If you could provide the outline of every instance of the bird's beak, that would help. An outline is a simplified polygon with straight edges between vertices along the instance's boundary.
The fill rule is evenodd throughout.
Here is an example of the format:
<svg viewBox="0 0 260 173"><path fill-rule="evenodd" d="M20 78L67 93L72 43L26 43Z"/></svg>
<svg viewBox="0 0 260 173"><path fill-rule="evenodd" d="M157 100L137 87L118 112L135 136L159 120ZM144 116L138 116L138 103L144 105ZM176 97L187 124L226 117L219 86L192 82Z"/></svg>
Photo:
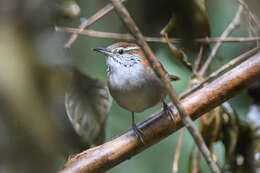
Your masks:
<svg viewBox="0 0 260 173"><path fill-rule="evenodd" d="M93 50L103 54L103 55L107 56L112 55L112 52L106 48L93 48Z"/></svg>

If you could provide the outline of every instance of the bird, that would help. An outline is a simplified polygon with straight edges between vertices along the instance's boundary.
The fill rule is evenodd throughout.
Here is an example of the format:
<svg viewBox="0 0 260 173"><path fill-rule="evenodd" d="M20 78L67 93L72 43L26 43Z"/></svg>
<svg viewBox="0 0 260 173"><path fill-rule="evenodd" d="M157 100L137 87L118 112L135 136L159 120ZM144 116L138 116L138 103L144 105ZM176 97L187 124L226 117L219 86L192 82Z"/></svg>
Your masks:
<svg viewBox="0 0 260 173"><path fill-rule="evenodd" d="M167 91L162 82L153 70L142 49L138 45L134 43L124 42L119 42L111 45L105 48L94 48L93 50L105 55L106 59L107 71L107 82L109 91L111 95L118 104L125 109L132 112L132 128L137 138L144 144L143 135L142 130L137 127L135 123L135 113L142 112L146 109L154 106L160 102L164 103L163 104L163 109L174 121L174 116L172 111L168 105L164 101L167 95ZM181 79L177 76L168 74L160 62L160 67L165 73L170 81L175 81Z"/></svg>

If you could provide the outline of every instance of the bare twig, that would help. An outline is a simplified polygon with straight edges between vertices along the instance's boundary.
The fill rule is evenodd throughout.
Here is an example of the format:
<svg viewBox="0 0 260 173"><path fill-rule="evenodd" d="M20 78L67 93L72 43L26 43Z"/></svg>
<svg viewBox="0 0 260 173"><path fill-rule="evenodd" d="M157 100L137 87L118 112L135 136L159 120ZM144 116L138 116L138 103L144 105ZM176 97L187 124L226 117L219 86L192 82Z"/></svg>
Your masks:
<svg viewBox="0 0 260 173"><path fill-rule="evenodd" d="M203 57L204 49L205 45L201 45L200 48L199 54L198 55L194 62L193 70L193 74L194 74L198 71L202 57Z"/></svg>
<svg viewBox="0 0 260 173"><path fill-rule="evenodd" d="M200 153L198 149L194 144L192 147L192 150L189 157L189 162L190 160L189 167L189 172L194 173L199 173L199 167L200 157Z"/></svg>
<svg viewBox="0 0 260 173"><path fill-rule="evenodd" d="M194 167L193 172L194 173L199 173L199 169L200 157L200 153L198 149L196 147L195 151L195 155L194 160L195 158L194 163L195 161L194 165L193 169Z"/></svg>
<svg viewBox="0 0 260 173"><path fill-rule="evenodd" d="M253 22L255 23L253 24L259 25L260 23L260 22L257 18L251 11L246 3L242 0L238 0L239 3L245 8Z"/></svg>
<svg viewBox="0 0 260 173"><path fill-rule="evenodd" d="M122 34L118 33L104 32L87 29L80 31L81 30L77 28L63 27L57 27L56 25L55 30L58 32L66 32L78 34L87 35L93 37L105 38L114 39L119 39L129 41L133 41L136 39L130 34ZM161 37L145 37L145 40L149 42L158 42L167 43L167 41L165 38ZM169 38L170 42L176 43L180 43L181 41L181 39L171 38ZM259 39L260 41L260 38Z"/></svg>
<svg viewBox="0 0 260 173"><path fill-rule="evenodd" d="M160 112L160 113L152 115L139 125L143 132L144 133L146 145L142 145L135 136L133 130L131 129L124 133L120 136L112 140L94 148L85 151L75 156L68 161L64 168L60 173L89 173L105 171L141 152L179 129L183 126L181 119L178 117L174 123L164 112ZM249 87L260 79L260 53L258 53L217 79L209 84L205 87L195 92L184 99L180 101L184 107L186 112L190 115L193 120L221 104L241 91Z"/></svg>
<svg viewBox="0 0 260 173"><path fill-rule="evenodd" d="M222 38L216 37L212 37L210 38L203 38L195 39L194 41L196 42L208 44L210 43L219 42L225 43L228 42L234 42L241 43L246 42L259 41L260 39L260 37L232 37Z"/></svg>
<svg viewBox="0 0 260 173"><path fill-rule="evenodd" d="M241 15L243 10L243 6L241 5L239 5L237 12L233 20L232 21L223 33L222 32L221 38L225 38L232 33L232 32L240 23ZM217 42L215 46L213 48L209 56L199 72L199 73L202 77L208 68L211 62L215 56L220 47L221 47L222 43L223 42Z"/></svg>
<svg viewBox="0 0 260 173"><path fill-rule="evenodd" d="M177 49L170 41L168 37L167 33L165 33L164 36L170 49L172 52L181 62L185 66L190 70L192 70L192 65L188 60L188 58L184 51L180 49Z"/></svg>
<svg viewBox="0 0 260 173"><path fill-rule="evenodd" d="M244 1L245 0L238 0L238 1L245 9L246 14L247 12L248 22L248 27L249 35L252 36L252 35L254 36L258 36L258 31L260 27L260 22L256 16L254 16L256 15L252 13L248 6ZM260 44L260 43L258 40L257 43L258 47Z"/></svg>
<svg viewBox="0 0 260 173"><path fill-rule="evenodd" d="M178 165L181 151L181 147L183 134L183 129L181 129L179 133L177 146L176 151L175 153L173 162L172 173L177 173L178 171Z"/></svg>
<svg viewBox="0 0 260 173"><path fill-rule="evenodd" d="M113 7L112 4L109 4L104 7L105 8L100 9L97 13L92 16L87 20L84 22L80 24L79 29L79 33L75 33L73 33L68 41L65 45L66 48L72 47L71 46L77 38L78 36L78 34L82 32L84 29L85 28L90 25L94 23L99 19L107 14L111 11L112 11ZM119 1L123 2L126 0L121 0Z"/></svg>
<svg viewBox="0 0 260 173"><path fill-rule="evenodd" d="M143 36L137 26L133 20L125 7L117 0L111 0L112 3L117 13L125 24L136 39L137 42L141 48L142 48L147 59L151 65L154 71L163 83L168 92L169 95L172 101L176 107L183 122L189 131L194 140L201 152L210 168L213 173L219 173L220 171L216 164L212 159L210 156L210 153L208 149L199 132L196 128L191 119L186 113L183 107L178 98L178 96L174 90L166 74L160 66L159 62L154 55L152 51L145 40L144 40Z"/></svg>
<svg viewBox="0 0 260 173"><path fill-rule="evenodd" d="M55 29L58 32L65 32L79 34L83 35L87 35L91 37L104 38L115 39L119 39L129 41L133 41L136 39L130 34L125 34L117 33L105 32L97 31L89 29L86 29L82 31L80 29L76 28L64 27L60 27L56 26ZM222 38L218 38L212 37L210 38L206 37L208 38L199 38L194 40L194 42L208 44L216 42L235 42L242 43L246 42L259 41L260 39L260 37L236 37ZM167 43L167 41L165 38L161 37L149 37L145 36L144 39L148 42L156 42ZM172 43L181 43L182 40L177 38L169 38L169 41Z"/></svg>
<svg viewBox="0 0 260 173"><path fill-rule="evenodd" d="M254 48L237 57L233 59L228 63L223 66L216 71L212 73L207 77L203 80L197 85L193 87L181 94L180 99L184 98L201 87L207 82L216 77L220 74L222 73L233 66L239 63L243 60L244 60L250 56L254 55L255 54L260 51L260 46L255 48Z"/></svg>

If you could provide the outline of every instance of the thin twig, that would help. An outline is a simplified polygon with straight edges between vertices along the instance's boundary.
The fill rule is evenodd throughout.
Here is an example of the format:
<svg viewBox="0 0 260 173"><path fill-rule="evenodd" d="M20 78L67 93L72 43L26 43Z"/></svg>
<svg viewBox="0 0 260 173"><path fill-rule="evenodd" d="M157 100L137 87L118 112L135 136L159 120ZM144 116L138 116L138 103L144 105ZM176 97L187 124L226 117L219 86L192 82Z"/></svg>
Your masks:
<svg viewBox="0 0 260 173"><path fill-rule="evenodd" d="M136 39L130 34L126 34L107 32L97 31L89 29L86 29L82 31L79 30L81 29L76 28L64 27L60 27L56 26L55 29L58 32L66 32L78 34L87 35L91 37L105 38L114 39L119 39L129 41L133 41ZM145 40L149 42L156 42L167 43L167 41L165 38L161 37L145 37ZM180 43L181 41L181 39L171 38L169 38L170 42L176 43ZM259 39L260 41L260 38Z"/></svg>
<svg viewBox="0 0 260 173"><path fill-rule="evenodd" d="M203 57L204 49L205 45L201 45L200 48L199 53L194 62L193 70L193 74L194 74L198 71L202 57Z"/></svg>
<svg viewBox="0 0 260 173"><path fill-rule="evenodd" d="M76 34L87 35L91 37L103 38L114 39L119 39L129 41L133 41L136 39L130 34L123 34L119 33L105 32L97 31L89 29L86 29L82 31L81 30L77 28L65 27L60 27L56 26L55 29L58 32L65 32L72 33ZM209 38L207 37L205 38L199 38L194 40L194 42L202 43L207 44L218 42L235 42L242 43L246 42L259 41L260 39L260 37L235 37L223 38L213 37ZM148 42L154 42L167 43L167 41L165 38L161 37L151 37L145 36L144 39ZM182 41L181 39L175 38L169 38L169 41L172 43L181 43Z"/></svg>
<svg viewBox="0 0 260 173"><path fill-rule="evenodd" d="M71 47L71 46L76 40L78 36L78 34L82 32L84 29L85 28L96 22L96 21L107 14L111 11L113 10L113 5L111 4L106 5L104 8L101 9L87 20L83 22L79 25L79 33L74 33L73 33L68 41L65 45L64 47L67 48ZM126 0L120 0L120 2L124 2Z"/></svg>
<svg viewBox="0 0 260 173"><path fill-rule="evenodd" d="M157 143L184 126L179 116L174 123L165 112L160 112L150 116L144 121L138 124L144 134L146 145L141 144L135 136L134 131L131 129L125 132L121 135L99 146L87 150L71 158L70 159L59 173L86 173L103 172L125 161ZM260 53L258 53L218 78L218 79L190 95L181 101L186 111L191 117L194 120L198 118L205 113L211 110L242 91L259 81L260 71Z"/></svg>
<svg viewBox="0 0 260 173"><path fill-rule="evenodd" d="M168 92L169 95L172 101L176 107L183 122L189 131L198 147L202 153L210 169L213 173L219 173L220 171L218 167L215 162L214 162L210 156L210 153L203 139L193 123L191 119L186 113L183 107L178 98L178 96L174 90L167 76L161 67L159 62L154 55L137 26L133 20L125 7L117 0L111 0L112 4L113 4L118 15L122 20L128 28L133 35L135 36L136 40L139 45L143 50L145 54L147 59L150 63L154 71L158 76L163 83Z"/></svg>
<svg viewBox="0 0 260 173"><path fill-rule="evenodd" d="M260 46L252 49L233 59L229 62L220 68L216 71L212 73L207 77L203 80L197 85L189 89L183 93L181 94L180 99L182 99L184 98L201 87L207 82L216 77L220 74L222 73L231 67L239 63L243 60L244 60L250 56L251 56L255 54L260 51Z"/></svg>
<svg viewBox="0 0 260 173"><path fill-rule="evenodd" d="M239 3L245 8L249 15L252 20L253 20L254 24L259 25L260 23L260 22L257 18L251 11L246 3L242 0L238 0Z"/></svg>
<svg viewBox="0 0 260 173"><path fill-rule="evenodd" d="M248 28L249 34L250 36L254 35L252 36L256 36L258 35L258 31L256 30L258 30L260 26L260 22L257 17L256 17L254 13L252 13L248 6L244 1L245 0L238 0L238 1L245 9L246 14L247 12L248 22ZM257 46L259 46L260 44L259 40L258 42L257 40Z"/></svg>
<svg viewBox="0 0 260 173"><path fill-rule="evenodd" d="M178 171L178 165L181 151L181 147L183 134L183 129L181 129L179 133L177 146L176 151L175 153L173 162L172 173L177 173Z"/></svg>
<svg viewBox="0 0 260 173"><path fill-rule="evenodd" d="M195 159L194 172L192 173L199 173L199 169L200 157L200 153L198 149L196 147L195 152Z"/></svg>
<svg viewBox="0 0 260 173"><path fill-rule="evenodd" d="M259 41L260 39L260 37L232 37L222 38L216 37L213 37L209 38L202 38L196 39L193 41L200 43L208 44L216 42L226 43L227 42L234 42L241 43L246 42Z"/></svg>
<svg viewBox="0 0 260 173"><path fill-rule="evenodd" d="M178 59L180 60L183 65L184 63L184 67L185 66L190 70L192 71L192 65L188 60L188 58L184 51L180 49L177 49L169 40L167 32L166 34L165 32L164 36L167 41L167 43L169 47L172 52L177 58Z"/></svg>
<svg viewBox="0 0 260 173"><path fill-rule="evenodd" d="M235 16L231 23L229 25L223 33L222 32L221 38L225 38L232 33L235 28L240 24L241 15L243 11L243 6L241 5L239 5L239 7ZM211 62L215 56L220 47L221 47L222 43L223 42L217 42L213 48L209 56L199 72L199 73L202 77L208 68Z"/></svg>
<svg viewBox="0 0 260 173"><path fill-rule="evenodd" d="M189 169L191 173L199 173L199 169L198 165L199 167L199 161L201 160L198 160L197 155L200 155L200 153L198 149L194 144L192 147L192 150L189 156L190 163L189 164Z"/></svg>

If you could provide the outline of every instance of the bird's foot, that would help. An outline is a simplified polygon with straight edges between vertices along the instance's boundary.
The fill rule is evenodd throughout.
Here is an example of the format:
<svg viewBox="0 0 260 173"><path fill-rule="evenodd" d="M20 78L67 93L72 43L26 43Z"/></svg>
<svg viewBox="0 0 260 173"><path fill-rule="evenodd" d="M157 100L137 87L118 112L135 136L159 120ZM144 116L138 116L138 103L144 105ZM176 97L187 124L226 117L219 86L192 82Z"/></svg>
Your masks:
<svg viewBox="0 0 260 173"><path fill-rule="evenodd" d="M135 134L138 140L140 140L143 145L145 144L143 138L144 134L143 134L142 130L137 127L136 124L133 124L132 127Z"/></svg>
<svg viewBox="0 0 260 173"><path fill-rule="evenodd" d="M169 115L172 120L175 121L177 117L176 116L173 111L168 105L167 103L163 102L163 111L168 115Z"/></svg>

